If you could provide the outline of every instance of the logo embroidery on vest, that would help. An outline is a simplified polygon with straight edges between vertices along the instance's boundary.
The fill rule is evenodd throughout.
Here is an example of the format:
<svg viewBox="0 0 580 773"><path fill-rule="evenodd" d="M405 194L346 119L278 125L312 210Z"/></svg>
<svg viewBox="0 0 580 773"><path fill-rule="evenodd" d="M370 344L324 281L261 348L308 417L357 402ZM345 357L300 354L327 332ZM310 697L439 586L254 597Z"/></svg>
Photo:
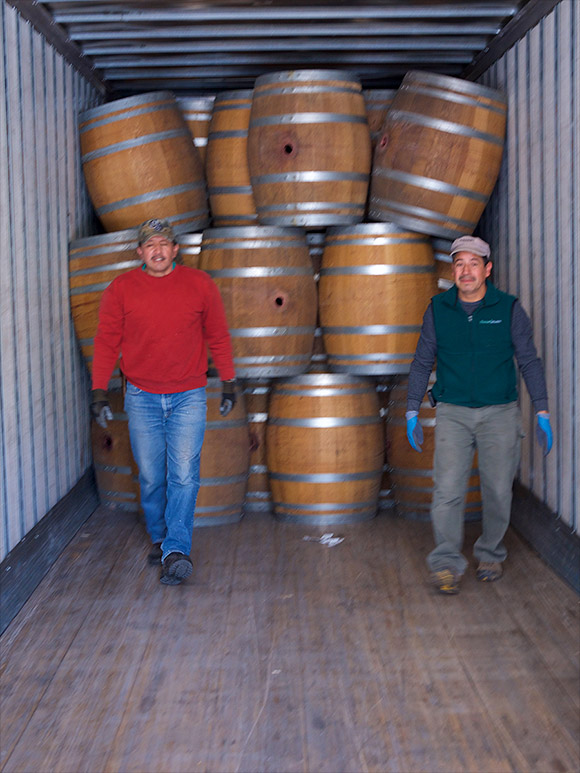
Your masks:
<svg viewBox="0 0 580 773"><path fill-rule="evenodd" d="M485 320L487 319L482 319L481 321L480 319L480 324L501 324L503 320L497 319L498 320L493 319Z"/></svg>

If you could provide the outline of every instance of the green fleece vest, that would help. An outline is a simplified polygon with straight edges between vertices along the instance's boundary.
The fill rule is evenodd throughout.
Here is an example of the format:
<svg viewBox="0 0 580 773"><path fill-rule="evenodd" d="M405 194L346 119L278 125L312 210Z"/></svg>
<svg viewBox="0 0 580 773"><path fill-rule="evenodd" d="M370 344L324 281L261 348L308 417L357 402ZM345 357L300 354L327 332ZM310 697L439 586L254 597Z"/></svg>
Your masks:
<svg viewBox="0 0 580 773"><path fill-rule="evenodd" d="M437 344L437 380L432 392L437 401L470 407L479 407L511 402L517 399L516 375L514 363L514 349L511 336L511 323L512 309L516 298L497 289L488 280L485 298L469 318L459 302L457 286L452 287L446 292L433 297L432 304Z"/></svg>

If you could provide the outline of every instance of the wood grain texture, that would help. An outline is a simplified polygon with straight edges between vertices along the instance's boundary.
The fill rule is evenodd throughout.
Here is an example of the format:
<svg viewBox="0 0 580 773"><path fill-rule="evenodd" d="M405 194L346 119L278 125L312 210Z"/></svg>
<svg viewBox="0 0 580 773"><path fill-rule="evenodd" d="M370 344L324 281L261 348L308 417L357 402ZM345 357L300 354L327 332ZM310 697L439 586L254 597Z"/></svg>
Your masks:
<svg viewBox="0 0 580 773"><path fill-rule="evenodd" d="M146 565L147 539L132 515L99 508L64 553L2 639L3 753L1 771L163 773L271 771L457 772L576 771L579 765L578 598L510 529L506 538L510 554L501 583L477 584L472 570L465 575L459 597L437 596L429 586L425 557L431 546L431 526L386 516L339 528L345 541L332 549L302 538L320 535L320 530L275 521L269 514L253 513L237 524L195 532L193 577L179 587L160 586L157 570ZM476 524L466 524L466 546L470 549L479 531Z"/></svg>

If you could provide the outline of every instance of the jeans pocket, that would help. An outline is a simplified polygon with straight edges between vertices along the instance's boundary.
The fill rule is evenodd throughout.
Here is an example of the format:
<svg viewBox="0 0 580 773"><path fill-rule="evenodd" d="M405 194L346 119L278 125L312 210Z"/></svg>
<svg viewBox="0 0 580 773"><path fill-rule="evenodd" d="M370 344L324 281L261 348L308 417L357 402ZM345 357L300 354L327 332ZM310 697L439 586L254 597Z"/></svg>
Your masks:
<svg viewBox="0 0 580 773"><path fill-rule="evenodd" d="M126 393L128 394L137 395L143 392L144 391L133 384L127 380L126 385Z"/></svg>

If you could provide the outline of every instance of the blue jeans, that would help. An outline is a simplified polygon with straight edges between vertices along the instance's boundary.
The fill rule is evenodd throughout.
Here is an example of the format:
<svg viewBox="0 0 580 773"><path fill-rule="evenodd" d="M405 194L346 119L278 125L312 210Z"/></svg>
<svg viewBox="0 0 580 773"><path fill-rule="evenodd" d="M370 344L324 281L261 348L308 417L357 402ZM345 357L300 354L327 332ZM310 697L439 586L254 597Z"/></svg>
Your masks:
<svg viewBox="0 0 580 773"><path fill-rule="evenodd" d="M177 393L159 394L149 393L127 382L125 410L128 415L131 447L138 466L141 498L148 533L153 543L162 543L163 561L170 552L179 552L190 555L195 505L200 484L200 458L206 423L206 391L204 387Z"/></svg>

